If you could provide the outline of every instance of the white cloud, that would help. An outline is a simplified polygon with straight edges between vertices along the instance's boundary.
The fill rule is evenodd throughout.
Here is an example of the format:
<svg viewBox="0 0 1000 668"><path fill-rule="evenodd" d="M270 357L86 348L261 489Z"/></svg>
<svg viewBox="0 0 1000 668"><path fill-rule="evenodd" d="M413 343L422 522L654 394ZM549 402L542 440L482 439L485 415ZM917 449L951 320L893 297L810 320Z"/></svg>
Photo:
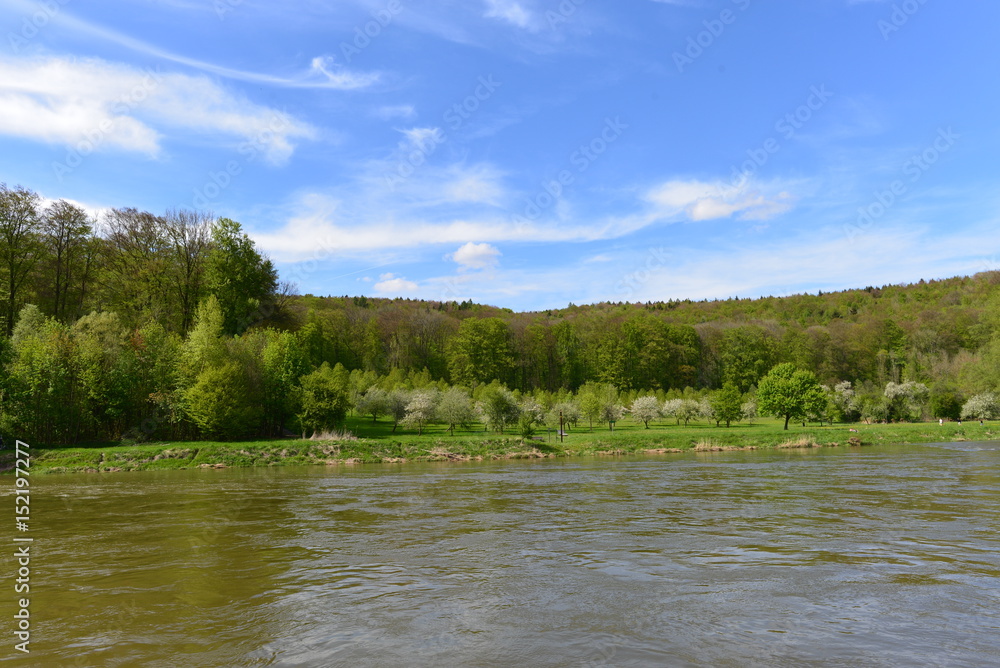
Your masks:
<svg viewBox="0 0 1000 668"><path fill-rule="evenodd" d="M0 59L0 133L50 143L74 145L84 141L91 151L112 148L155 156L160 152L165 132L175 136L180 129L253 143L274 164L284 163L294 151L296 139L314 138L316 131L312 127L282 112L250 102L226 90L205 77L138 69L101 60L51 57Z"/></svg>
<svg viewBox="0 0 1000 668"><path fill-rule="evenodd" d="M679 215L691 221L702 221L735 217L741 220L767 220L790 210L792 205L792 196L783 189L769 194L764 194L762 186L747 183L740 186L731 186L720 181L712 182L671 180L649 191L646 195L646 200L660 208L666 215Z"/></svg>
<svg viewBox="0 0 1000 668"><path fill-rule="evenodd" d="M398 277L391 273L387 273L380 275L380 281L374 285L375 291L382 294L397 296L415 293L420 287L414 282Z"/></svg>
<svg viewBox="0 0 1000 668"><path fill-rule="evenodd" d="M382 120L391 120L397 118L408 120L416 117L416 110L414 106L410 104L402 104L400 105L387 105L379 107L373 111L373 115Z"/></svg>
<svg viewBox="0 0 1000 668"><path fill-rule="evenodd" d="M404 136L404 141L400 143L400 151L418 150L426 153L430 153L436 145L445 142L445 136L440 127L415 127L399 130Z"/></svg>
<svg viewBox="0 0 1000 668"><path fill-rule="evenodd" d="M322 55L313 59L308 70L293 76L284 76L234 69L176 54L125 34L78 18L62 10L48 15L50 22L76 33L98 38L101 42L110 42L134 51L226 78L271 86L293 88L329 88L343 90L351 90L368 87L378 82L382 78L378 72L365 73L349 71L338 65L333 65L333 57ZM24 0L5 0L26 17L38 11L38 5Z"/></svg>
<svg viewBox="0 0 1000 668"><path fill-rule="evenodd" d="M468 242L462 246L449 257L460 266L460 271L479 269L486 269L496 267L499 263L499 258L502 254L496 247L486 243L478 243Z"/></svg>
<svg viewBox="0 0 1000 668"><path fill-rule="evenodd" d="M531 13L523 7L521 3L513 0L486 0L487 10L485 14L486 18L496 18L511 24L522 29L528 29L532 27L534 23L533 17Z"/></svg>

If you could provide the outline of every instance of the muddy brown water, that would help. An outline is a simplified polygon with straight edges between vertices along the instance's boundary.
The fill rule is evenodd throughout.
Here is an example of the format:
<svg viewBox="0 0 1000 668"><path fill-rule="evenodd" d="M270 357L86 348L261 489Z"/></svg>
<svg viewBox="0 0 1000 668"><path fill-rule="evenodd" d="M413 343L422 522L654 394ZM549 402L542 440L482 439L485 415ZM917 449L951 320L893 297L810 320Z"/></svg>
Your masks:
<svg viewBox="0 0 1000 668"><path fill-rule="evenodd" d="M708 453L641 458L556 460L38 476L32 478L32 653L27 661L13 650L13 625L8 622L0 665L81 666L983 666L1000 663L1000 445L994 442L808 451ZM11 503L12 479L6 477L4 503Z"/></svg>

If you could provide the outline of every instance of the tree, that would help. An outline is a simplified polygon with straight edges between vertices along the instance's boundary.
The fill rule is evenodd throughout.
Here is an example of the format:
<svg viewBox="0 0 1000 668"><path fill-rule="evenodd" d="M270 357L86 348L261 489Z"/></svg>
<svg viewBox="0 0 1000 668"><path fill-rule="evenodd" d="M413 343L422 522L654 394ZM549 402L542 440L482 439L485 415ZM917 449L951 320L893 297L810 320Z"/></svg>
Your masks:
<svg viewBox="0 0 1000 668"><path fill-rule="evenodd" d="M772 367L776 360L776 343L773 337L762 327L754 325L742 325L726 330L722 339L721 359L724 382L732 382L742 392L749 391Z"/></svg>
<svg viewBox="0 0 1000 668"><path fill-rule="evenodd" d="M637 397L631 405L630 412L633 418L638 422L643 423L645 428L648 429L649 422L658 418L661 414L659 400L654 396Z"/></svg>
<svg viewBox="0 0 1000 668"><path fill-rule="evenodd" d="M169 242L169 261L170 287L179 307L179 326L181 332L186 332L192 326L195 310L203 297L204 289L206 262L210 247L211 221L206 215L184 210L173 210L168 212L163 220L164 233Z"/></svg>
<svg viewBox="0 0 1000 668"><path fill-rule="evenodd" d="M688 426L690 421L702 415L702 408L699 402L691 399L682 399L675 409L675 415L678 420L683 420L684 426Z"/></svg>
<svg viewBox="0 0 1000 668"><path fill-rule="evenodd" d="M94 242L91 237L92 225L85 211L79 207L60 199L46 209L42 218L42 229L44 233L45 257L42 275L39 280L39 291L45 295L45 301L52 316L64 323L79 314L86 296L87 284L91 269Z"/></svg>
<svg viewBox="0 0 1000 668"><path fill-rule="evenodd" d="M143 397L137 358L130 334L125 329L116 314L105 312L94 312L78 320L72 327L77 375L86 417L91 420L99 431L118 439L128 426L138 419L148 398L148 393Z"/></svg>
<svg viewBox="0 0 1000 668"><path fill-rule="evenodd" d="M27 305L22 310L10 341L10 348L4 355L8 359L0 392L0 430L8 433L23 434L23 438L42 444L60 444L71 443L80 438L84 425L83 408L80 404L78 383L76 377L73 344L68 327L50 318L46 318L35 305Z"/></svg>
<svg viewBox="0 0 1000 668"><path fill-rule="evenodd" d="M710 401L715 418L726 423L726 427L729 428L732 421L739 421L742 417L742 412L743 396L734 383L728 382L719 390L713 395Z"/></svg>
<svg viewBox="0 0 1000 668"><path fill-rule="evenodd" d="M277 285L277 273L271 261L265 258L257 251L254 243L242 230L240 224L230 219L224 218L218 220L212 228L212 248L207 257L206 274L206 289L218 298L224 315L224 330L231 335L241 333L257 320L263 320L271 313Z"/></svg>
<svg viewBox="0 0 1000 668"><path fill-rule="evenodd" d="M403 420L405 424L412 425L416 425L418 429L418 435L422 435L422 428L426 423L434 418L435 412L435 398L433 393L424 391L417 391L412 394L409 401L406 406L406 414Z"/></svg>
<svg viewBox="0 0 1000 668"><path fill-rule="evenodd" d="M861 417L860 400L857 396L850 381L844 381L834 386L833 393L831 398L834 406L837 417L844 422L855 422Z"/></svg>
<svg viewBox="0 0 1000 668"><path fill-rule="evenodd" d="M442 394L437 411L438 418L447 424L450 432L453 436L455 427L469 428L475 419L475 412L468 393L460 387L451 387Z"/></svg>
<svg viewBox="0 0 1000 668"><path fill-rule="evenodd" d="M103 237L100 244L99 271L100 296L109 309L119 313L128 325L137 325L151 319L171 325L176 331L178 308L169 284L170 258L167 250L170 244L165 231L165 219L147 212L131 208L109 210L102 217Z"/></svg>
<svg viewBox="0 0 1000 668"><path fill-rule="evenodd" d="M821 403L826 401L823 391L814 374L808 371L797 370L793 364L785 363L775 366L760 382L757 393L758 410L766 414L784 418L784 429L787 430L790 419L803 419L810 411L819 410Z"/></svg>
<svg viewBox="0 0 1000 668"><path fill-rule="evenodd" d="M266 432L272 435L279 435L283 433L289 420L298 412L300 396L299 379L310 371L306 353L298 338L288 332L280 332L270 329L262 330L263 340L263 349L258 351L261 375L261 389L264 413L264 427Z"/></svg>
<svg viewBox="0 0 1000 668"><path fill-rule="evenodd" d="M480 410L488 427L503 434L507 427L518 422L521 412L518 402L512 393L502 385L492 384L484 390L479 403Z"/></svg>
<svg viewBox="0 0 1000 668"><path fill-rule="evenodd" d="M679 398L678 398L665 401L661 410L661 414L665 417L674 417L677 425L680 425L681 417L681 411L684 400Z"/></svg>
<svg viewBox="0 0 1000 668"><path fill-rule="evenodd" d="M993 392L976 395L969 399L963 406L961 412L961 418L969 418L991 420L1000 419L1000 398Z"/></svg>
<svg viewBox="0 0 1000 668"><path fill-rule="evenodd" d="M386 411L393 421L393 426L392 433L394 433L398 426L406 418L406 408L409 402L409 393L403 390L395 389L388 393L386 401Z"/></svg>
<svg viewBox="0 0 1000 668"><path fill-rule="evenodd" d="M919 419L929 396L929 388L924 384L911 381L901 383L888 382L884 391L884 395L888 401L889 414L887 416L889 420L909 421Z"/></svg>
<svg viewBox="0 0 1000 668"><path fill-rule="evenodd" d="M388 393L377 387L369 387L365 393L358 396L355 402L355 407L359 415L371 415L373 419L372 425L376 423L378 416L386 413L388 409Z"/></svg>
<svg viewBox="0 0 1000 668"><path fill-rule="evenodd" d="M344 367L339 364L332 368L325 362L320 368L300 378L300 385L302 389L301 411L299 418L302 427L315 432L332 428L342 423L346 416L349 405L348 397L349 377Z"/></svg>
<svg viewBox="0 0 1000 668"><path fill-rule="evenodd" d="M184 400L187 414L199 428L204 436L226 440L235 440L246 437L256 432L260 425L261 409L246 393L246 373L237 364L230 362L222 366L205 368L198 376L194 385L185 392Z"/></svg>
<svg viewBox="0 0 1000 668"><path fill-rule="evenodd" d="M2 289L0 296L5 306L3 331L8 337L12 333L29 276L40 259L43 251L40 219L38 210L39 195L21 187L10 189L4 183L0 183L0 285Z"/></svg>
<svg viewBox="0 0 1000 668"><path fill-rule="evenodd" d="M962 417L962 410L964 402L960 394L953 390L949 389L940 389L936 388L930 395L930 410L933 417L942 419L957 420Z"/></svg>
<svg viewBox="0 0 1000 668"><path fill-rule="evenodd" d="M181 359L181 374L183 382L190 384L205 369L212 366L221 366L228 357L223 336L223 314L217 298L213 295L200 305L196 314L193 327L184 344Z"/></svg>
<svg viewBox="0 0 1000 668"><path fill-rule="evenodd" d="M601 400L593 386L586 386L578 396L580 410L584 418L588 420L591 432L593 429L593 423L601 418L602 406Z"/></svg>
<svg viewBox="0 0 1000 668"><path fill-rule="evenodd" d="M462 321L458 331L451 341L448 350L449 368L452 382L472 387L494 381L505 383L510 380L514 366L514 354L510 330L505 322L498 318L469 318Z"/></svg>

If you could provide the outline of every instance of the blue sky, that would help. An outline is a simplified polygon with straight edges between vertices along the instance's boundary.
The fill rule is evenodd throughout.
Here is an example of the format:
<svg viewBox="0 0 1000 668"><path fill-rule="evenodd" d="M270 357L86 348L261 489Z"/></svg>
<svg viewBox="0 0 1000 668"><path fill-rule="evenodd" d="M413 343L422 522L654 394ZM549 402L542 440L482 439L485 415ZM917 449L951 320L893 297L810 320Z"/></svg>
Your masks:
<svg viewBox="0 0 1000 668"><path fill-rule="evenodd" d="M106 207L195 208L238 220L302 293L472 300L526 311L575 303L785 295L971 274L1000 267L1000 90L1000 3L975 1L753 0L350 0L277 3L254 0L0 1L0 181L79 203L97 214Z"/></svg>

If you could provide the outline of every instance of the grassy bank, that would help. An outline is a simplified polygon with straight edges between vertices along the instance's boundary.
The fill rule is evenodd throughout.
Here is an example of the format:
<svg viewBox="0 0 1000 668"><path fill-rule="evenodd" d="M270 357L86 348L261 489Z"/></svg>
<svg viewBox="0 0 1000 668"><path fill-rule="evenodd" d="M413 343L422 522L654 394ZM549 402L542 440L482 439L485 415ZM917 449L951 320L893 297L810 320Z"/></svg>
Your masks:
<svg viewBox="0 0 1000 668"><path fill-rule="evenodd" d="M68 448L32 447L32 473L93 472L290 465L345 465L364 463L422 461L453 461L605 455L665 454L688 452L788 448L841 447L864 445L1000 439L1000 425L971 423L867 425L797 426L784 432L779 421L764 420L752 425L735 425L730 429L703 424L685 426L666 423L651 425L650 429L622 422L612 433L606 425L576 428L561 444L553 433L538 432L542 440L525 440L517 436L488 434L481 431L448 433L443 427L433 426L420 435L392 430L389 424L354 418L347 426L358 438L332 441L291 439L245 442L205 442L153 443L137 445L101 444ZM10 472L15 454L9 449L0 454L0 471Z"/></svg>

